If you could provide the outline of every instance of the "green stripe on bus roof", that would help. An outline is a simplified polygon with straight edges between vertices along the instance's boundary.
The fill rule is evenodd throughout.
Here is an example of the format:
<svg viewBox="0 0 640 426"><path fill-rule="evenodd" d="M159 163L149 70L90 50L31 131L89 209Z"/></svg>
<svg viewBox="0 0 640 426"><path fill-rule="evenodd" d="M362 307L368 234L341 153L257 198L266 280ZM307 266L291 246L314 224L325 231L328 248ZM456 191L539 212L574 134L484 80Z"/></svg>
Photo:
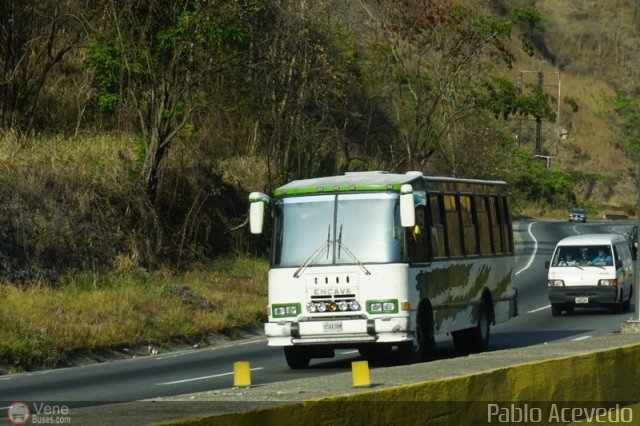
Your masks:
<svg viewBox="0 0 640 426"><path fill-rule="evenodd" d="M402 184L362 184L360 185L343 185L333 186L311 187L307 187L291 188L287 189L279 188L275 189L275 196L309 194L313 193L334 192L363 191L399 191Z"/></svg>

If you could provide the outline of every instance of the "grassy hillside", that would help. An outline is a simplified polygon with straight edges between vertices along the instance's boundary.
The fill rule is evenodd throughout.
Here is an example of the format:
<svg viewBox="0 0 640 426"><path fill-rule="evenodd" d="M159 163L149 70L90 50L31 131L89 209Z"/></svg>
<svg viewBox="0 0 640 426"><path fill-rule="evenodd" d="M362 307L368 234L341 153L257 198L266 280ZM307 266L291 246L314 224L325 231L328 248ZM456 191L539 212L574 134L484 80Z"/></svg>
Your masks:
<svg viewBox="0 0 640 426"><path fill-rule="evenodd" d="M574 188L579 202L595 208L598 214L615 213L634 214L638 192L636 181L638 166L631 155L629 147L623 143L618 117L612 101L617 93L634 94L637 88L639 58L637 52L640 41L637 20L637 2L620 0L607 2L589 1L540 0L533 2L509 2L512 6L519 3L532 3L543 14L544 30L533 42L537 49L533 58L519 53L512 69L514 74L520 70L540 71L544 72L546 90L555 95L557 91L557 72L560 72L560 87L561 95L559 129L564 135L556 144L555 123L544 123L545 133L544 145L551 157L551 167L558 170L579 171L601 175L602 179L595 179ZM576 101L578 112L564 101L567 97Z"/></svg>

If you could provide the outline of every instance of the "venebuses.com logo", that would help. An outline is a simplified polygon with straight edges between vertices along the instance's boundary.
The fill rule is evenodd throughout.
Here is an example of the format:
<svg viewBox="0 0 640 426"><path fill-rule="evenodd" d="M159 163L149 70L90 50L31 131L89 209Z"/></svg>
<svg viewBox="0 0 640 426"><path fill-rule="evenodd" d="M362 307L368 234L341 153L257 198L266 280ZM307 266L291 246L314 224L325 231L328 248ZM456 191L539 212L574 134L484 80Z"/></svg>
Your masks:
<svg viewBox="0 0 640 426"><path fill-rule="evenodd" d="M7 409L7 416L9 423L14 425L35 424L71 424L70 408L66 405L54 404L42 402L32 402L31 406L23 402L13 402Z"/></svg>
<svg viewBox="0 0 640 426"><path fill-rule="evenodd" d="M27 404L20 402L13 402L8 408L7 412L7 416L10 422L15 425L20 425L25 424L29 421L30 415L30 410Z"/></svg>

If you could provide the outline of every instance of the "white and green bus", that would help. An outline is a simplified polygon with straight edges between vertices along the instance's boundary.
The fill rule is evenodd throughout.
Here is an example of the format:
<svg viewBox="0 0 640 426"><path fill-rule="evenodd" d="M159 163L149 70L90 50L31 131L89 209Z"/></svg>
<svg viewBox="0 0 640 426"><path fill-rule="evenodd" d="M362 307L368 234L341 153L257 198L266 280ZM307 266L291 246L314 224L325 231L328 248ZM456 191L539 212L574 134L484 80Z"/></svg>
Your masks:
<svg viewBox="0 0 640 426"><path fill-rule="evenodd" d="M268 322L264 325L269 346L282 346L290 368L306 368L312 358L333 357L336 348L356 348L365 356L386 356L395 348L403 362L418 362L434 352L436 335L450 333L457 349L466 352L478 352L487 349L492 324L506 321L517 314L512 225L509 211L508 188L506 182L424 176L419 172L396 174L381 172L357 172L344 175L294 181L276 189L273 198L257 191L250 195L250 226L253 234L263 233L266 213L270 212L273 231L271 261L268 279Z"/></svg>

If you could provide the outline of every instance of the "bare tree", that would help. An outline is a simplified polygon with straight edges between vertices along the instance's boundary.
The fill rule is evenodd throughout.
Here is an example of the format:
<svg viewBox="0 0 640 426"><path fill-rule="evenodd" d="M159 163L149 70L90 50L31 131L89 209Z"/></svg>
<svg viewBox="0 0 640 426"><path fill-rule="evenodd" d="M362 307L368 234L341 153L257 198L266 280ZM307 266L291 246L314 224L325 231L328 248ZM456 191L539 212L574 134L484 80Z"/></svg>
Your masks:
<svg viewBox="0 0 640 426"><path fill-rule="evenodd" d="M50 73L55 66L59 64L70 50L76 48L87 34L87 26L96 15L96 11L100 10L100 1L80 0L61 2L54 0L37 1L33 0L1 0L0 5L0 54L2 66L0 66L0 126L5 127L19 126L26 131L34 126L40 95Z"/></svg>
<svg viewBox="0 0 640 426"><path fill-rule="evenodd" d="M121 101L136 114L139 128L143 136L145 149L144 156L143 177L147 193L152 206L156 202L162 164L180 133L193 119L194 113L210 105L216 100L207 96L206 84L224 69L236 63L243 54L234 48L246 42L249 32L244 19L253 9L246 9L250 2L244 2L179 0L138 2L133 0L109 0L108 11L109 20L104 30L114 30L113 39L103 36L102 43L115 43L115 51L119 53L120 74L118 84L119 93L124 97Z"/></svg>

